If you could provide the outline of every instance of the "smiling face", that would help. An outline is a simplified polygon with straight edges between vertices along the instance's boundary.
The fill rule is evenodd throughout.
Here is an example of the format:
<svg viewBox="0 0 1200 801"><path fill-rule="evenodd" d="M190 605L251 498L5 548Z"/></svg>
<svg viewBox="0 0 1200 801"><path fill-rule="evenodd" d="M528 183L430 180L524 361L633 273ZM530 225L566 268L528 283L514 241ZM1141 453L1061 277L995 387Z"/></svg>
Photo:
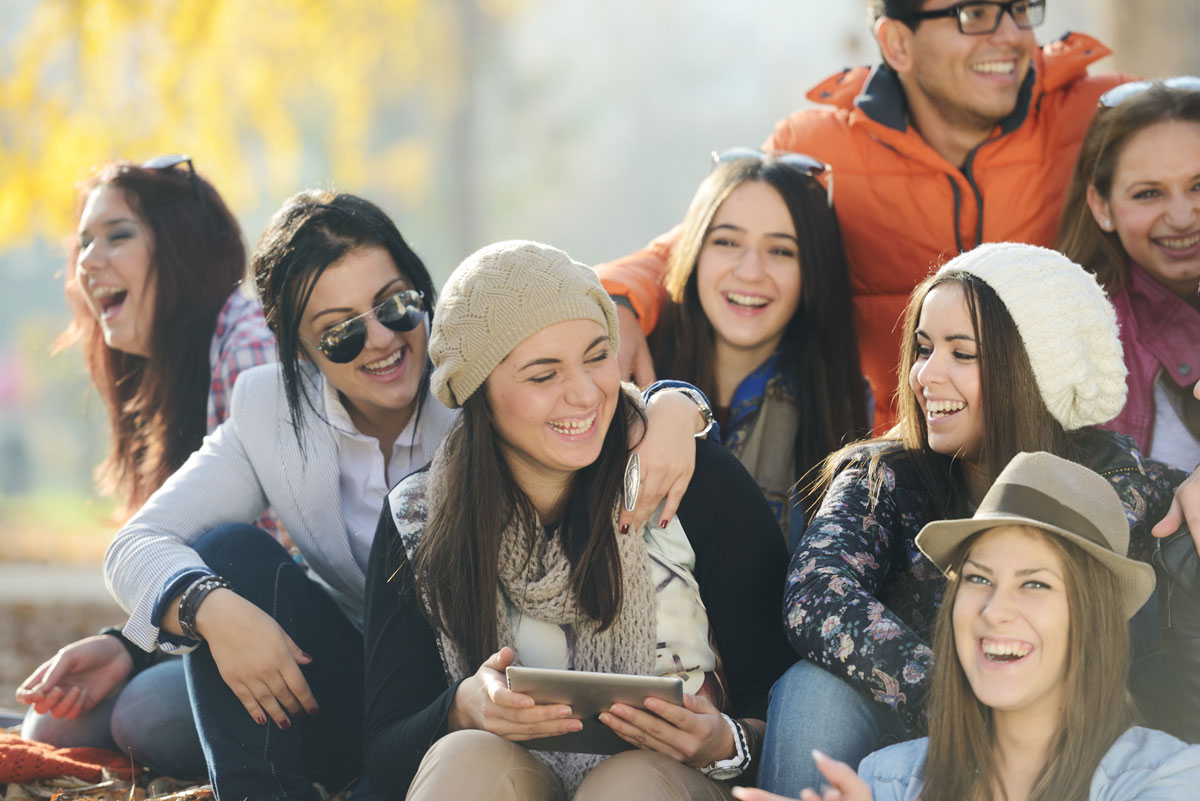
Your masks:
<svg viewBox="0 0 1200 801"><path fill-rule="evenodd" d="M349 415L361 432L376 437L402 429L412 414L426 359L426 332L423 324L408 332L393 332L370 315L366 317L366 341L362 351L347 364L329 361L313 344L304 344L305 357L316 365L340 395ZM325 332L333 326L369 311L389 296L412 287L384 248L368 247L353 250L325 270L315 284L299 327L300 338L306 343L317 343Z"/></svg>
<svg viewBox="0 0 1200 801"><path fill-rule="evenodd" d="M1070 614L1065 570L1059 552L1047 542L1048 534L1024 526L1002 526L983 533L972 545L963 566L952 615L955 647L962 669L979 701L999 713L1041 713L1060 719L1064 700L1070 629Z"/></svg>
<svg viewBox="0 0 1200 801"><path fill-rule="evenodd" d="M969 461L977 457L983 434L982 398L979 361L979 347L962 287L955 283L945 283L930 289L922 306L914 339L915 357L909 376L909 382L925 420L929 447L935 452L946 455L957 455Z"/></svg>
<svg viewBox="0 0 1200 801"><path fill-rule="evenodd" d="M1147 127L1132 136L1118 156L1109 197L1105 199L1093 186L1088 189L1088 204L1097 223L1103 230L1116 232L1125 251L1160 283L1185 299L1194 301L1200 284L1200 122L1166 121Z"/></svg>
<svg viewBox="0 0 1200 801"><path fill-rule="evenodd" d="M154 319L155 284L152 268L153 241L150 230L130 206L123 191L110 185L100 184L89 194L78 225L78 254L76 260L76 278L89 306L98 319L107 345L112 349L148 358Z"/></svg>
<svg viewBox="0 0 1200 801"><path fill-rule="evenodd" d="M485 384L486 396L502 452L519 486L530 495L532 486L562 483L598 458L616 408L621 383L616 354L611 351L606 329L593 319L573 319L554 324L526 338L492 371Z"/></svg>
<svg viewBox="0 0 1200 801"><path fill-rule="evenodd" d="M1028 73L1037 44L1032 31L1018 28L1010 14L1003 13L997 31L987 35L967 35L960 32L955 18L923 19L914 31L897 30L909 37L911 61L902 72L908 74L904 85L908 102L914 111L925 117L930 112L946 126L980 131L988 130L1014 110L1020 89ZM922 8L927 11L948 8L956 4L945 0L929 0Z"/></svg>
<svg viewBox="0 0 1200 801"><path fill-rule="evenodd" d="M774 352L799 305L801 288L799 253L795 227L783 198L775 188L762 181L747 181L733 189L714 215L697 260L696 279L700 303L715 332L718 360L729 349L748 352L761 362Z"/></svg>

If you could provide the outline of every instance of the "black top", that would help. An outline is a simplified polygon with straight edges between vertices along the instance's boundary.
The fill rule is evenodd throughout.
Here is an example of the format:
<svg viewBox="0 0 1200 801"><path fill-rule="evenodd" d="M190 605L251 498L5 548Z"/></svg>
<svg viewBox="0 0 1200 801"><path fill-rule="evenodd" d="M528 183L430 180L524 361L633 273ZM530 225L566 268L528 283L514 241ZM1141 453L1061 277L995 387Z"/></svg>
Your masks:
<svg viewBox="0 0 1200 801"><path fill-rule="evenodd" d="M754 481L734 456L716 443L698 439L695 472L677 513L697 558L695 573L727 682L732 716L765 719L768 689L796 658L786 639L781 618L783 578L788 558L774 516ZM384 799L403 799L427 748L446 732L448 716L457 685L448 686L437 648L435 631L426 620L414 593L411 569L385 502L368 565L365 606L366 711L365 748L366 769L376 792Z"/></svg>

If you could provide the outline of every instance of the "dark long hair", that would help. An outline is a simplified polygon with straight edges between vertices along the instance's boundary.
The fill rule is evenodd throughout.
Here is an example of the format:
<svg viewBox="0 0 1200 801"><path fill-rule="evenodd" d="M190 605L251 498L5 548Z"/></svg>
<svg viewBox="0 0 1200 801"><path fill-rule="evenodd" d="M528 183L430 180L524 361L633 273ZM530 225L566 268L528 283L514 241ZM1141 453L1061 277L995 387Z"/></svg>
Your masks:
<svg viewBox="0 0 1200 801"><path fill-rule="evenodd" d="M430 509L426 528L414 556L413 572L419 597L429 598L429 622L459 645L468 664L479 665L497 650L496 616L499 550L503 530L512 523L529 530L537 517L531 501L518 486L502 454L483 388L470 396L443 444L446 459L444 473L438 476L451 502ZM554 536L559 537L571 566L571 592L580 610L606 629L615 619L622 602L621 565L611 517L621 490L631 426L644 431L645 419L636 397L623 387L597 460L576 472L569 487L564 518Z"/></svg>
<svg viewBox="0 0 1200 801"><path fill-rule="evenodd" d="M983 429L979 452L974 462L990 485L1017 452L1045 451L1078 461L1081 456L1060 424L1054 419L1043 400L1018 329L1002 300L986 282L969 272L953 270L929 276L914 289L904 312L896 406L898 411L896 425L883 436L852 445L830 455L822 467L820 489L824 491L846 462L868 457L872 497L877 499L883 477L878 464L888 455L903 453L911 462L933 499L945 499L939 515L963 515L970 499L969 486L960 459L936 453L929 448L926 421L907 379L917 358L916 331L926 297L935 287L957 285L962 289L978 350Z"/></svg>
<svg viewBox="0 0 1200 801"><path fill-rule="evenodd" d="M326 270L356 248L382 247L415 290L422 291L431 321L437 296L428 270L404 239L393 222L379 207L361 197L329 190L307 190L290 197L269 221L252 256L252 271L268 325L276 337L292 428L298 441L303 445L302 402L313 408L309 385L300 378L299 359L301 351L299 327L316 283ZM416 398L418 417L429 383L431 366L425 364Z"/></svg>
<svg viewBox="0 0 1200 801"><path fill-rule="evenodd" d="M1168 87L1156 84L1111 108L1103 107L1098 111L1083 141L1067 193L1056 244L1057 249L1095 275L1110 293L1121 290L1125 279L1128 256L1116 232L1105 232L1097 224L1087 203L1087 190L1091 185L1107 200L1111 199L1112 183L1120 156L1128 142L1142 130L1165 121L1200 123L1200 91Z"/></svg>
<svg viewBox="0 0 1200 801"><path fill-rule="evenodd" d="M815 178L769 155L736 159L719 164L698 188L683 222L683 232L671 255L664 281L670 300L651 341L657 374L691 381L711 398L717 398L715 379L715 332L700 303L696 265L714 217L732 191L748 181L762 181L776 190L782 198L796 230L800 265L800 302L783 335L779 353L779 364L795 384L800 415L793 451L798 481L830 453L867 430L866 390L860 367L848 273L836 212L828 205L826 190Z"/></svg>
<svg viewBox="0 0 1200 801"><path fill-rule="evenodd" d="M75 269L79 253L79 239L72 235L66 277L66 293L73 320L58 341L60 347L79 342L95 389L104 402L108 414L110 439L108 454L96 471L101 490L118 495L118 516L130 515L198 448L206 432L207 397L211 381L209 352L218 314L231 293L238 287L245 274L245 251L238 223L214 188L202 177L195 180L205 202L198 202L190 173L182 167L164 169L144 168L125 161L108 164L80 186L75 216L77 225L89 195L102 185L118 189L150 234L152 242L148 280L153 282L153 316L146 358L112 349L105 342L99 321L87 303Z"/></svg>
<svg viewBox="0 0 1200 801"><path fill-rule="evenodd" d="M1063 564L1070 620L1065 682L1068 689L1063 714L1053 739L1051 753L1033 786L1029 801L1085 801L1092 778L1104 754L1133 721L1135 710L1126 687L1129 664L1128 626L1120 604L1120 591L1114 574L1083 549L1057 535L1037 530L1058 553ZM960 801L966 797L992 801L999 767L995 764L991 710L976 698L957 656L953 626L953 608L961 583L962 564L982 533L967 539L956 551L950 581L935 622L932 640L935 661L931 684L929 714L929 745L922 801Z"/></svg>

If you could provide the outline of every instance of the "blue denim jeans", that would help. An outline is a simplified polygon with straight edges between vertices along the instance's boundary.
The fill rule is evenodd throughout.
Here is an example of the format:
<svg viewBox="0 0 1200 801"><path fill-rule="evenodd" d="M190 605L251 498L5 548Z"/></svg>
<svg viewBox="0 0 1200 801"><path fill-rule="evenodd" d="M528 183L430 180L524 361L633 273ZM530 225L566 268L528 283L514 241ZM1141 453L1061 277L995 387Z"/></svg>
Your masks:
<svg viewBox="0 0 1200 801"><path fill-rule="evenodd" d="M207 647L202 646L184 657L188 689L217 801L292 799L318 800L313 782L320 782L331 794L339 793L363 775L364 660L362 635L322 587L310 579L273 537L250 525L237 524L218 527L200 538L195 548L210 568L230 582L235 592L272 616L303 651L313 658L301 670L319 706L318 715L294 714L290 729L280 730L271 720L261 727L253 720L220 675Z"/></svg>
<svg viewBox="0 0 1200 801"><path fill-rule="evenodd" d="M771 688L761 767L758 774L758 785L763 789L791 798L798 798L804 788L820 788L823 780L816 768L811 753L815 748L854 767L869 753L887 745L912 738L901 718L885 706L866 697L853 687L814 663L802 660L792 666Z"/></svg>
<svg viewBox="0 0 1200 801"><path fill-rule="evenodd" d="M168 657L135 675L108 695L88 713L73 720L58 719L28 711L22 729L22 736L62 747L87 746L113 749L133 756L138 763L148 765L154 772L180 778L192 778L206 776L206 766L188 698L182 658Z"/></svg>

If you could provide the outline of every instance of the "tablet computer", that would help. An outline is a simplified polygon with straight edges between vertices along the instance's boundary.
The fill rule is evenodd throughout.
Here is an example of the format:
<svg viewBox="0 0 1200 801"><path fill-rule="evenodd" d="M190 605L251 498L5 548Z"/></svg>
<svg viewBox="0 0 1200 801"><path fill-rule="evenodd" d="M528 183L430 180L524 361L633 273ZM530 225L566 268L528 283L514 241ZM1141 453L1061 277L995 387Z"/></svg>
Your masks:
<svg viewBox="0 0 1200 801"><path fill-rule="evenodd" d="M539 704L563 703L571 707L573 716L581 720L584 727L579 731L557 736L522 741L521 745L537 750L605 754L611 754L634 748L597 719L598 714L609 709L615 702L641 708L646 697L654 697L678 705L683 704L683 684L680 678L602 673L511 666L505 671L510 690L530 695Z"/></svg>

